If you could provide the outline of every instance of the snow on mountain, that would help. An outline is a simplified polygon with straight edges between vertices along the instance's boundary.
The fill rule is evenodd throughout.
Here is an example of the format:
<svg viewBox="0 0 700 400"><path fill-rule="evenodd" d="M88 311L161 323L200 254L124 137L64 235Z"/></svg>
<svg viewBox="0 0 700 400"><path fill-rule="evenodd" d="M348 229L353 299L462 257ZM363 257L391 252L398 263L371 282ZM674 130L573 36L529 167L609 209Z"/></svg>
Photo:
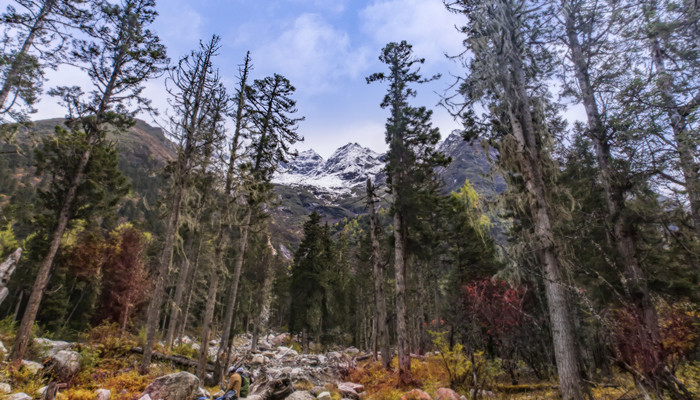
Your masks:
<svg viewBox="0 0 700 400"><path fill-rule="evenodd" d="M351 189L364 183L369 176L374 180L383 180L383 172L384 164L382 155L375 152L356 143L349 143L335 151L328 160L324 161L322 157L312 150L304 151L283 170L274 176L273 183L292 186L308 186L338 194L350 193Z"/></svg>

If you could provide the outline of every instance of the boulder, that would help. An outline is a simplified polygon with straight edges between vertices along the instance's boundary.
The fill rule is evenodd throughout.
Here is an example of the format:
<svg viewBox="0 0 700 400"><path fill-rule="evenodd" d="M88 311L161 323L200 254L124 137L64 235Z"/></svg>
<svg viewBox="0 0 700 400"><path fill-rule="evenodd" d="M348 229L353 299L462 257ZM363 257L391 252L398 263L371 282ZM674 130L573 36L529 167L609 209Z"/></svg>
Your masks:
<svg viewBox="0 0 700 400"><path fill-rule="evenodd" d="M326 391L325 391L318 394L317 399L320 400L332 400L332 398L330 392Z"/></svg>
<svg viewBox="0 0 700 400"><path fill-rule="evenodd" d="M76 375L80 371L81 355L75 351L69 350L62 350L49 357L49 359L46 364L46 369L49 371L61 381L67 381Z"/></svg>
<svg viewBox="0 0 700 400"><path fill-rule="evenodd" d="M140 399L147 400L143 397L148 396L153 400L191 400L198 392L200 385L200 380L193 374L186 372L180 372L163 376L158 378L149 385L142 394Z"/></svg>
<svg viewBox="0 0 700 400"><path fill-rule="evenodd" d="M365 388L361 385L350 382L345 382L337 384L338 391L339 390L343 397L354 399L359 399L359 393Z"/></svg>
<svg viewBox="0 0 700 400"><path fill-rule="evenodd" d="M311 394L312 394L318 398L318 396L326 390L324 387L319 386L315 386L310 389Z"/></svg>
<svg viewBox="0 0 700 400"><path fill-rule="evenodd" d="M2 342L0 340L0 361L5 361L6 358L8 354L8 351Z"/></svg>
<svg viewBox="0 0 700 400"><path fill-rule="evenodd" d="M298 352L294 350L291 348L283 346L279 346L277 349L279 353L278 358L287 357L294 357L298 356Z"/></svg>
<svg viewBox="0 0 700 400"><path fill-rule="evenodd" d="M338 385L338 389L341 390L341 384L343 388L350 389L358 393L360 393L364 391L364 387L363 385L352 382L344 382L339 384Z"/></svg>
<svg viewBox="0 0 700 400"><path fill-rule="evenodd" d="M460 400L460 395L458 394L453 390L449 388L439 388L436 392L433 397L433 400Z"/></svg>
<svg viewBox="0 0 700 400"><path fill-rule="evenodd" d="M193 343L193 341L190 337L185 335L181 338L180 339L180 343L187 345L189 345Z"/></svg>
<svg viewBox="0 0 700 400"><path fill-rule="evenodd" d="M32 374L36 374L43 369L43 365L39 363L27 360L22 360L21 363L22 367L27 370L31 372Z"/></svg>
<svg viewBox="0 0 700 400"><path fill-rule="evenodd" d="M270 339L270 343L274 346L279 346L289 340L290 337L288 333L283 333Z"/></svg>
<svg viewBox="0 0 700 400"><path fill-rule="evenodd" d="M403 394L400 399L401 400L432 400L430 396L425 392L419 389L415 389Z"/></svg>
<svg viewBox="0 0 700 400"><path fill-rule="evenodd" d="M8 400L32 400L32 397L24 393L20 392L21 393L16 393L10 396L9 396Z"/></svg>
<svg viewBox="0 0 700 400"><path fill-rule="evenodd" d="M295 391L286 398L285 400L315 400L314 396L308 391Z"/></svg>
<svg viewBox="0 0 700 400"><path fill-rule="evenodd" d="M263 355L256 355L252 358L251 363L252 364L257 365L261 365L266 363L267 362L267 358Z"/></svg>
<svg viewBox="0 0 700 400"><path fill-rule="evenodd" d="M359 349L358 349L354 347L350 347L345 350L345 353L352 354L350 355L355 355L360 353Z"/></svg>
<svg viewBox="0 0 700 400"><path fill-rule="evenodd" d="M111 396L111 391L107 389L98 389L95 393L95 395L94 400L109 400Z"/></svg>
<svg viewBox="0 0 700 400"><path fill-rule="evenodd" d="M8 394L12 392L11 386L7 383L0 383L0 394Z"/></svg>
<svg viewBox="0 0 700 400"><path fill-rule="evenodd" d="M54 355L60 351L67 350L71 349L72 345L70 343L63 341L55 341L45 338L34 338L33 341L39 350L39 354L42 358L46 358L50 357Z"/></svg>

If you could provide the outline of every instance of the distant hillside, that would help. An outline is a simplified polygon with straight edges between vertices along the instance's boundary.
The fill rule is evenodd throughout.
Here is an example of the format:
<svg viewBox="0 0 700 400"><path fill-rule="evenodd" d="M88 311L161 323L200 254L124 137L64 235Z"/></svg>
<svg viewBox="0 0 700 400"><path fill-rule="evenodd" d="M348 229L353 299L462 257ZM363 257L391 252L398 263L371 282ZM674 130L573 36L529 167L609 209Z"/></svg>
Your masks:
<svg viewBox="0 0 700 400"><path fill-rule="evenodd" d="M176 155L174 146L165 136L160 128L151 127L145 121L137 120L136 125L124 134L109 137L117 143L120 170L130 179L132 188L130 195L119 211L120 215L126 219L143 222L147 230L158 230L161 223L156 206L162 197L163 179L159 173L168 161ZM39 145L41 138L53 132L55 126L63 124L64 118L35 121L29 131L17 133L14 145L0 144L0 150L3 154L0 171L12 172L14 179L10 181L0 176L0 201L25 185L36 186L38 182L33 170L33 148Z"/></svg>
<svg viewBox="0 0 700 400"><path fill-rule="evenodd" d="M332 156L325 160L312 150L303 151L298 158L285 165L282 171L275 176L275 195L270 205L272 239L275 245L284 255L293 252L301 238L303 225L309 213L317 210L326 222L334 223L366 214L365 182L368 176L381 187L385 180L384 171L385 155L376 153L355 143L350 143L336 150ZM160 128L155 128L139 120L127 133L112 138L118 145L120 170L131 180L132 190L119 212L123 218L134 221L141 221L146 229L157 233L161 227L158 205L166 193L164 181L160 172L168 160L176 156L174 145L165 136ZM484 149L478 145L466 143L457 133L452 133L440 146L440 150L453 159L450 165L437 171L445 185L445 192L459 189L467 178L479 193L488 196L503 191L506 185L501 177L489 178L490 165ZM21 134L16 138L20 151L13 154L13 147L2 145L2 150L7 152L0 161L0 173L5 170L11 177L0 176L0 203L20 186L39 184L32 171L33 159L32 148L37 145L42 137L52 132L55 126L64 123L62 119L36 121L30 133ZM387 201L386 191L380 190Z"/></svg>

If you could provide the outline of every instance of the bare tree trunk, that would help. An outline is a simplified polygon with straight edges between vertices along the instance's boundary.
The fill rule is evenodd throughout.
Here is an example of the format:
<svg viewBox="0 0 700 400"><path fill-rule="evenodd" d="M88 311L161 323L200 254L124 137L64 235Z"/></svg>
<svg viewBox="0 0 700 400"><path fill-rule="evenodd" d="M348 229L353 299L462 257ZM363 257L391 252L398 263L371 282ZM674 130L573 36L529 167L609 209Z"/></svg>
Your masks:
<svg viewBox="0 0 700 400"><path fill-rule="evenodd" d="M403 222L400 213L395 211L393 219L395 241L395 269L396 303L397 335L398 366L399 368L399 385L405 387L409 385L412 379L410 367L409 338L406 304L406 280L405 257L405 243ZM393 181L400 182L397 176Z"/></svg>
<svg viewBox="0 0 700 400"><path fill-rule="evenodd" d="M200 235L198 242L197 251L194 255L194 257L188 278L187 298L186 303L185 310L178 327L177 334L177 338L183 337L188 321L191 302L196 280L196 276L199 265L199 258L202 250L203 240Z"/></svg>
<svg viewBox="0 0 700 400"><path fill-rule="evenodd" d="M529 97L525 87L526 81L521 60L519 54L513 53L508 55L512 73L512 81L507 84L511 96L508 110L512 130L518 144L518 158L524 180L538 244L538 256L543 265L544 282L561 393L564 400L583 400L588 390L581 373L578 349L572 324L573 319L564 282L563 271L556 252L550 218L542 167L542 161L537 141L537 135L533 122ZM506 6L506 18L510 21L513 17ZM518 49L518 43L513 43L514 48Z"/></svg>
<svg viewBox="0 0 700 400"><path fill-rule="evenodd" d="M170 210L163 249L160 256L153 292L153 296L151 300L147 311L146 332L146 342L144 348L143 355L139 369L142 374L146 374L150 366L152 353L156 338L156 333L160 310L162 303L162 298L164 294L167 274L172 262L173 250L179 222L183 191L184 189L178 179L175 184L173 197Z"/></svg>
<svg viewBox="0 0 700 400"><path fill-rule="evenodd" d="M206 368L209 352L209 346L210 326L213 318L216 302L216 297L218 285L219 275L218 267L215 265L212 269L210 277L209 287L204 319L202 326L201 351L200 353L199 364L197 371L197 375L203 382L206 378ZM222 350L225 347L221 346Z"/></svg>
<svg viewBox="0 0 700 400"><path fill-rule="evenodd" d="M372 247L372 260L374 283L375 307L375 324L376 330L375 339L379 345L384 368L389 370L393 356L390 344L387 323L387 316L386 299L384 291L385 282L384 271L384 266L382 262L381 249L379 241L379 227L375 207L375 195L374 188L370 179L368 177L367 184L368 205L370 218L370 236ZM375 358L376 356L376 346L375 348Z"/></svg>
<svg viewBox="0 0 700 400"><path fill-rule="evenodd" d="M241 227L241 237L239 243L239 248L236 257L231 285L229 291L229 295L223 320L221 344L222 349L226 349L226 353L231 352L228 348L234 309L237 295L241 272L248 240L249 227L252 217L252 206L248 206L246 216ZM215 372L215 380L219 380L225 370L228 366L226 362L217 357Z"/></svg>
<svg viewBox="0 0 700 400"><path fill-rule="evenodd" d="M618 258L623 270L625 287L628 295L635 306L643 314L644 328L639 331L644 337L640 338L645 344L645 350L650 352L655 359L659 358L656 349L660 339L657 315L647 288L645 275L637 259L637 251L630 223L625 216L624 194L619 186L615 184L615 173L611 161L610 145L595 97L595 90L592 86L586 58L578 38L578 33L575 21L577 8L571 1L563 1L567 37L576 77L581 93L581 97L587 114L589 129L588 135L593 142L602 186L604 190L609 221L613 224L613 237L618 253Z"/></svg>
<svg viewBox="0 0 700 400"><path fill-rule="evenodd" d="M190 260L194 240L193 235L196 231L195 230L188 238L185 252L177 283L173 300L171 304L170 317L165 341L167 350L171 349L173 343L177 325L179 321L182 307L182 302L184 290L189 278Z"/></svg>
<svg viewBox="0 0 700 400"><path fill-rule="evenodd" d="M27 57L30 49L33 44L37 34L41 29L46 19L51 12L56 3L56 0L46 0L36 18L25 39L19 52L14 57L0 91L0 114L6 114L12 106L4 106L13 87L17 86L17 79L20 78L20 70L22 69L23 59Z"/></svg>
<svg viewBox="0 0 700 400"><path fill-rule="evenodd" d="M81 156L78 166L76 175L71 184L63 200L63 204L59 214L57 226L53 233L48 253L45 257L40 267L18 330L13 348L10 356L10 360L18 362L23 358L27 348L31 333L31 330L37 315L40 303L49 280L49 276L54 259L58 252L63 235L71 218L71 209L76 197L78 188L84 179L85 171L91 155L92 146L89 144Z"/></svg>

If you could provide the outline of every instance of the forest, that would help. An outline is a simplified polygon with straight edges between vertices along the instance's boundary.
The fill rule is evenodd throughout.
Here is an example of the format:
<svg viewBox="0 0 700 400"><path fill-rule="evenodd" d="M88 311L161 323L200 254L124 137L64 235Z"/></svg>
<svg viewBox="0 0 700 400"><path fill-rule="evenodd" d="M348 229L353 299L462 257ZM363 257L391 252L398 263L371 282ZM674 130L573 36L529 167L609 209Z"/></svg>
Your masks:
<svg viewBox="0 0 700 400"><path fill-rule="evenodd" d="M0 391L14 399L196 399L221 397L231 365L253 371L252 400L449 400L491 398L692 400L700 397L700 4L693 0L442 0L441 8L459 17L462 52L447 55L462 72L440 78L451 82L440 103L460 125L461 141L483 148L491 171L482 178L505 181L502 190L484 191L468 179L449 191L440 173L455 160L438 149L446 135L434 123L434 110L415 101L421 86L440 77L422 72L425 61L407 41L396 40L373 52L384 68L363 78L370 88L380 86L384 97L363 99L385 110L383 171L356 188L363 213L334 219L313 205L289 211L283 194L299 190L273 182L296 158L306 122L294 83L279 73L257 78L254 53L240 54L236 80L222 76L218 62L227 45L220 36L203 37L186 56L172 60L154 27L157 0L12 0L2 15L0 77ZM64 65L78 67L89 79L89 86L48 80L47 73ZM58 99L65 112L61 119L33 119L43 95ZM154 82L164 82L169 110L157 110L144 89ZM162 389L165 376L191 383L190 389ZM157 113L165 123L154 129L141 120ZM579 107L581 120L564 116L569 107Z"/></svg>

